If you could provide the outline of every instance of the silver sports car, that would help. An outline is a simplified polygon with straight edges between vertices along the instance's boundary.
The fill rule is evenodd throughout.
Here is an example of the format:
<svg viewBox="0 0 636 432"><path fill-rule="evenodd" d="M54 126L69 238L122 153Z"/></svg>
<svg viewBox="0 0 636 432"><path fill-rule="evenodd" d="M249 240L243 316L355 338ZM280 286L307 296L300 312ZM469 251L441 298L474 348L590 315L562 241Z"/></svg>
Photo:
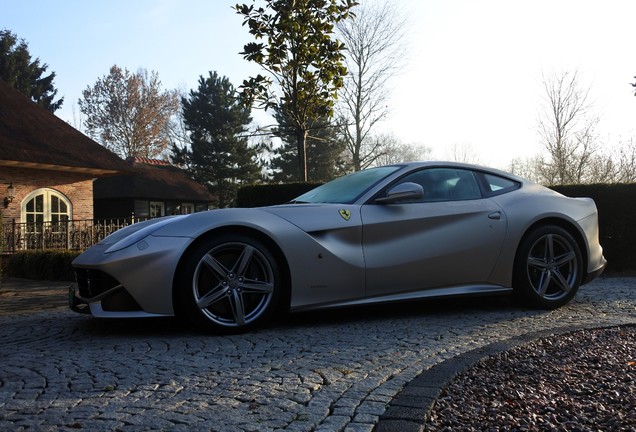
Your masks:
<svg viewBox="0 0 636 432"><path fill-rule="evenodd" d="M80 255L74 262L78 282L70 294L71 309L101 317L185 316L196 326L217 332L238 332L260 325L275 313L459 295L513 294L531 306L556 309L571 300L580 286L602 273L606 263L599 242L596 205L590 198L568 198L539 185L501 171L459 163L423 162L378 167L347 175L309 191L288 204L261 208L231 208L151 220L121 229Z"/></svg>

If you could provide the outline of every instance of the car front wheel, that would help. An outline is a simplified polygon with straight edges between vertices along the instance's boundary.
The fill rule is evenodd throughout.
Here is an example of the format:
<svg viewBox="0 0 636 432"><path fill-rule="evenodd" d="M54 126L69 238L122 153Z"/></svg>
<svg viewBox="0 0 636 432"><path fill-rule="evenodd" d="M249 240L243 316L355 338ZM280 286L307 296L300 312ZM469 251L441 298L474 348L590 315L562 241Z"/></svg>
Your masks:
<svg viewBox="0 0 636 432"><path fill-rule="evenodd" d="M279 272L273 254L260 242L244 235L224 235L204 242L192 252L186 264L178 287L181 310L192 323L199 327L218 333L238 333L262 324L270 317L280 297Z"/></svg>
<svg viewBox="0 0 636 432"><path fill-rule="evenodd" d="M515 277L514 284L515 294L531 306L549 309L557 308L566 304L574 297L580 285L582 268L582 258L579 246L571 234L563 228L551 225L541 227L531 232L522 242L518 252L515 264Z"/></svg>

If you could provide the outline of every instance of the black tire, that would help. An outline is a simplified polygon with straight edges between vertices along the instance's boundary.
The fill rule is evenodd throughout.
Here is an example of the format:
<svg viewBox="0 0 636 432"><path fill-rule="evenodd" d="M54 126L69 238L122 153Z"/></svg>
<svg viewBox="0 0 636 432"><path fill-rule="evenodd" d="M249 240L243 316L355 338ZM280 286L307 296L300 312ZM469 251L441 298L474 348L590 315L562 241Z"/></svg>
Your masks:
<svg viewBox="0 0 636 432"><path fill-rule="evenodd" d="M555 309L568 303L576 294L580 286L583 267L581 252L577 242L569 232L559 226L547 225L536 229L528 234L521 243L515 260L514 279L513 283L515 293L519 299L529 306L547 309Z"/></svg>
<svg viewBox="0 0 636 432"><path fill-rule="evenodd" d="M204 241L190 253L181 272L177 285L177 298L179 309L192 324L203 330L221 334L240 333L264 324L276 309L281 293L281 282L280 273L275 259L266 246L259 241L248 236L224 234Z"/></svg>

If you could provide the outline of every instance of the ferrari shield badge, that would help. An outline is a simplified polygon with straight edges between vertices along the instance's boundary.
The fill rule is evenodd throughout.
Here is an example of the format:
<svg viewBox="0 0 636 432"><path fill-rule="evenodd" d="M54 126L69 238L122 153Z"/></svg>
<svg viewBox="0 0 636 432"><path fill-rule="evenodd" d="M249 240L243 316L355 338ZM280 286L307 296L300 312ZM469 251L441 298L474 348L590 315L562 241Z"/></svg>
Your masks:
<svg viewBox="0 0 636 432"><path fill-rule="evenodd" d="M339 213L343 219L347 221L350 219L351 215L350 211L346 209L341 209L340 208Z"/></svg>

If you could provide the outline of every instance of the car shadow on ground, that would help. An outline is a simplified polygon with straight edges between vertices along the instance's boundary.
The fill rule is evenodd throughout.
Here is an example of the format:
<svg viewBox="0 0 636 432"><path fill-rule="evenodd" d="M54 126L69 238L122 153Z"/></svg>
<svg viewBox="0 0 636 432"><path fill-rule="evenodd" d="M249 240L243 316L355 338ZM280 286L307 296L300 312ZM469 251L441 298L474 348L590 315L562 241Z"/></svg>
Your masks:
<svg viewBox="0 0 636 432"><path fill-rule="evenodd" d="M508 311L513 314L540 314L546 312L539 310L527 310L512 300L511 296L462 297L414 300L378 305L373 305L283 313L278 314L265 326L252 330L252 332L265 331L282 332L311 329L318 330L322 328L329 330L335 327L358 325L382 325L383 320L389 325L397 320L425 320L429 317L460 319L468 315L488 315L493 312ZM36 313L33 317L33 326L47 314L63 311L70 319L64 319L65 325L60 331L83 335L81 337L127 337L151 337L157 335L165 336L214 335L191 325L187 320L173 317L113 319L96 318L89 315L76 314L68 309L68 290L64 283L50 284L20 280L3 280L4 284L0 287L1 315L24 315L23 322L28 327L29 315ZM49 333L60 330L56 324L44 333ZM492 320L498 319L494 314Z"/></svg>
<svg viewBox="0 0 636 432"><path fill-rule="evenodd" d="M377 305L318 310L279 314L263 327L252 330L252 332L267 331L282 332L310 329L330 328L344 326L372 324L377 325L386 320L387 326L397 320L415 320L433 316L437 317L460 318L467 315L487 315L492 312L507 311L514 313L523 311L529 314L540 314L546 311L524 309L506 296L495 297L432 299ZM119 337L185 336L190 335L195 336L208 335L212 337L220 335L196 328L183 318L171 317L114 319L96 318L86 315L79 321L73 321L77 331L84 332L93 335Z"/></svg>
<svg viewBox="0 0 636 432"><path fill-rule="evenodd" d="M272 320L270 327L309 326L329 326L341 324L348 324L360 321L390 321L399 319L422 318L428 316L436 316L466 314L477 314L506 309L513 310L521 310L509 296L489 296L487 297L473 297L430 299L390 303L379 305L370 305L329 309L303 311L285 314Z"/></svg>

